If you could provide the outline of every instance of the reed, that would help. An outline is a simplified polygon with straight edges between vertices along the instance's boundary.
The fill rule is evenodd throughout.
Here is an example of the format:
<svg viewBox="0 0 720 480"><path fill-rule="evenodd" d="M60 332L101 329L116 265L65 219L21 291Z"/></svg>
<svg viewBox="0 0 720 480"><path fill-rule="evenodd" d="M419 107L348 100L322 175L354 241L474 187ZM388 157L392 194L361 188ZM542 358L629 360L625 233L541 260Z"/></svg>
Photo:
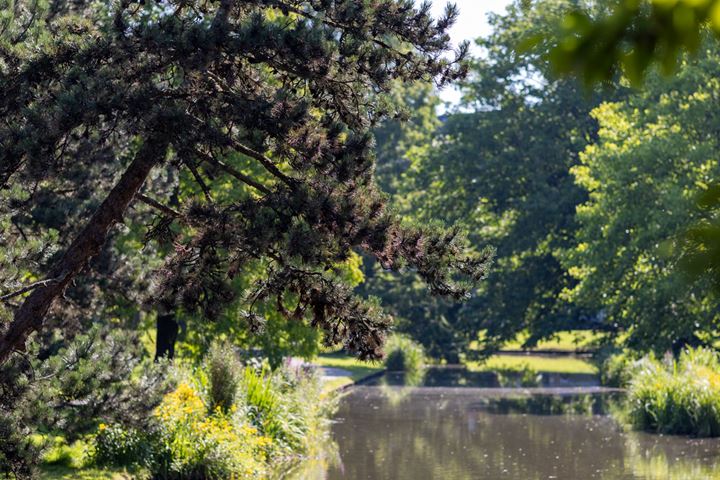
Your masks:
<svg viewBox="0 0 720 480"><path fill-rule="evenodd" d="M628 412L630 423L637 429L661 433L693 435L703 437L711 437L720 436L720 361L716 351L706 348L698 348L685 350L677 361L670 358L659 360L652 356L645 357L636 367L629 384L628 393Z"/></svg>

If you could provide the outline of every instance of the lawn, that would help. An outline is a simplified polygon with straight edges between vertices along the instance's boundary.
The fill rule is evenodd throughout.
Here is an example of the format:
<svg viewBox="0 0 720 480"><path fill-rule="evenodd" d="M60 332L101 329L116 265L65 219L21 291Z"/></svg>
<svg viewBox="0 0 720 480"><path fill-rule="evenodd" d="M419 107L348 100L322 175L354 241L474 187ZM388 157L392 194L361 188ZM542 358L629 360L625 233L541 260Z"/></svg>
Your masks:
<svg viewBox="0 0 720 480"><path fill-rule="evenodd" d="M554 373L587 374L598 374L596 366L587 360L571 356L565 356L551 357L535 355L500 355L491 356L487 361L470 361L466 363L469 370L476 371L490 371L500 369L522 369L525 365L539 372Z"/></svg>
<svg viewBox="0 0 720 480"><path fill-rule="evenodd" d="M319 366L344 369L348 371L351 375L335 377L324 385L324 391L332 391L351 384L361 379L385 369L381 362L367 362L361 361L356 358L340 353L326 353L320 355L311 362Z"/></svg>
<svg viewBox="0 0 720 480"><path fill-rule="evenodd" d="M587 350L592 350L594 344L601 340L604 334L591 331L592 330L573 330L571 331L557 332L552 338L539 342L536 346L526 351L541 350L552 350L562 352L571 352ZM502 350L509 351L523 351L522 346L529 336L526 332L522 332L515 339L506 343L502 346ZM471 349L478 349L478 342L471 342Z"/></svg>
<svg viewBox="0 0 720 480"><path fill-rule="evenodd" d="M590 330L576 330L570 331L558 332L553 338L539 342L538 345L529 350L552 350L568 352L572 352L580 350L591 350L594 344L602 338L603 334L594 332ZM520 334L515 340L504 345L503 350L516 351L522 350L522 345L528 338L528 334Z"/></svg>
<svg viewBox="0 0 720 480"><path fill-rule="evenodd" d="M70 467L57 465L41 465L39 479L42 480L128 480L136 477L124 472L88 468L78 469Z"/></svg>
<svg viewBox="0 0 720 480"><path fill-rule="evenodd" d="M89 446L88 439L80 439L68 445L63 436L55 436L52 440L53 445L43 454L43 461L39 468L39 480L124 480L138 477L121 470L89 468L85 466ZM34 435L32 438L37 444L47 438L40 435Z"/></svg>

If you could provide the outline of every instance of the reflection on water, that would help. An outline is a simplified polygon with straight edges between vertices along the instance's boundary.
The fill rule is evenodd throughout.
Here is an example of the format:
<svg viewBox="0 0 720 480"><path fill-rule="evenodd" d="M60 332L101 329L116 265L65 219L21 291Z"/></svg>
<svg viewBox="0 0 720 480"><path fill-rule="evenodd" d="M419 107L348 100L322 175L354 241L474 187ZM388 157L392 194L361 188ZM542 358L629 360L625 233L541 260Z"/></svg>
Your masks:
<svg viewBox="0 0 720 480"><path fill-rule="evenodd" d="M476 387L493 388L519 386L520 374L505 373L501 375L494 372L474 372L461 368L427 368L418 380L409 382L404 373L398 372L390 372L375 379L366 385L384 385L401 386L412 385L416 386L420 384L427 387ZM600 384L597 375L585 374L575 374L541 373L539 377L537 386L546 387L587 386L596 386Z"/></svg>
<svg viewBox="0 0 720 480"><path fill-rule="evenodd" d="M340 458L325 473L314 478L339 479L413 479L518 479L670 479L697 480L720 479L720 440L702 440L624 432L608 415L599 415L610 402L605 395L545 395L535 396L473 388L405 388L385 385L356 387L342 400L333 431Z"/></svg>

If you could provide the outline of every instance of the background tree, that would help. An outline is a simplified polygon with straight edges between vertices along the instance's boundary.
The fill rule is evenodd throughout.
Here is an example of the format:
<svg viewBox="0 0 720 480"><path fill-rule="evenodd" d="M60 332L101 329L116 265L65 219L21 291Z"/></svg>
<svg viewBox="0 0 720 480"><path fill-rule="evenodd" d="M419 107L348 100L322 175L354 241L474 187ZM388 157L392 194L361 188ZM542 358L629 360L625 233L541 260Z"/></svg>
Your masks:
<svg viewBox="0 0 720 480"><path fill-rule="evenodd" d="M612 4L608 13L599 16L582 9L576 10L564 20L564 36L548 53L558 73L577 74L588 84L601 81L621 70L635 86L641 85L648 72L654 79L654 67L659 66L661 72L666 75L687 67L686 52L699 56L703 64L712 56L709 52L714 50L713 40L707 39L720 33L720 3L714 0L666 2L654 1L644 2L619 1ZM674 237L675 255L682 270L689 275L690 290L701 284L709 282L716 292L720 290L718 275L720 271L720 226L718 212L720 201L715 173L710 173L711 177L698 184L698 206L691 212L696 221L683 235ZM712 123L705 126L707 131L712 131Z"/></svg>
<svg viewBox="0 0 720 480"><path fill-rule="evenodd" d="M716 128L720 123L716 106L720 85L717 80L720 66L717 48L712 44L700 58L684 62L677 76L667 80L651 74L644 88L621 102L604 104L593 111L601 126L598 142L586 148L581 157L582 162L572 170L579 184L588 191L589 199L578 208L579 229L576 234L577 244L565 254L567 270L580 282L568 296L578 303L600 306L606 325L626 333L625 345L640 351L654 350L661 353L670 349L677 351L686 344L712 343L717 334L718 318L718 301L711 294L707 280L689 281L678 267L677 247L684 244L685 233L700 217L696 207L696 196L720 174Z"/></svg>
<svg viewBox="0 0 720 480"><path fill-rule="evenodd" d="M568 170L579 162L578 153L596 138L597 123L588 113L605 99L621 97L622 91L597 92L587 95L574 80L556 79L543 55L546 47L538 44L533 50L517 52L517 45L536 36L552 39L559 21L573 4L562 0L529 3L516 1L503 15L490 15L491 35L476 41L486 55L472 61L469 78L462 84L464 96L459 110L443 115L441 125L422 120L437 101L418 91L408 93L406 102L416 114L412 129L399 140L389 135L378 135L388 143L380 146L380 152L401 150L388 157L380 157L380 182L389 166L407 165L399 182L393 174L386 176L396 182L396 202L408 218L427 223L439 219L467 226L474 245L490 243L498 247L498 263L490 283L483 286L467 304L427 298L416 279L399 280L389 274L379 274L367 283L399 317L407 319L400 327L424 343L431 355L456 355L482 332L487 351L494 350L521 331L529 329L528 346L563 329L586 326L594 311L581 309L559 297L561 292L573 284L556 254L572 244L576 225L575 208L585 200L585 192L576 185Z"/></svg>

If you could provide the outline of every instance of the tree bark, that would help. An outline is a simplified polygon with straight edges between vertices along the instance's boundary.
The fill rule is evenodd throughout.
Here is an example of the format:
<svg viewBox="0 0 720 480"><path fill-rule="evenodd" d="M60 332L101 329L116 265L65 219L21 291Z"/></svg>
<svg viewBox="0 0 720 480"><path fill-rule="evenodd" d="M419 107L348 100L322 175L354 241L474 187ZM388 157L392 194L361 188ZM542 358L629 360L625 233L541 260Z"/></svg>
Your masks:
<svg viewBox="0 0 720 480"><path fill-rule="evenodd" d="M174 311L164 312L158 312L156 323L156 347L155 362L162 358L174 359L175 346L179 331L179 326Z"/></svg>
<svg viewBox="0 0 720 480"><path fill-rule="evenodd" d="M92 258L99 253L106 240L110 228L117 222L121 222L125 211L143 184L154 165L164 158L169 143L155 140L147 140L137 153L133 161L84 228L67 249L61 258L51 269L46 278L47 282L33 290L14 314L13 320L4 335L0 340L0 365L4 363L15 350L24 350L27 337L33 332L41 329L46 315L55 300L62 295L69 283L79 274Z"/></svg>

